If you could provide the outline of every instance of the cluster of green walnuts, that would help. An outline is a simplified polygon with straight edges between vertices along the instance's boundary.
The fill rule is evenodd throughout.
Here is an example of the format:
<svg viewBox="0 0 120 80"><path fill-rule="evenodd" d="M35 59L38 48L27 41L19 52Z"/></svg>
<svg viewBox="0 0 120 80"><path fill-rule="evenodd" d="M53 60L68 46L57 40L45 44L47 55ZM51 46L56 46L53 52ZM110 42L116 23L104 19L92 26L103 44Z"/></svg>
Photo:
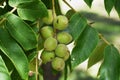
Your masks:
<svg viewBox="0 0 120 80"><path fill-rule="evenodd" d="M58 71L62 71L64 69L65 65L65 61L67 61L68 60L70 56L70 52L67 46L68 44L72 42L72 36L67 32L65 30L68 26L68 21L67 17L63 15L59 15L53 18L53 15L52 10L48 10L48 16L43 18L43 21L46 25L41 28L40 32L42 36L44 39L44 49L41 54L42 63L45 64L49 62L51 62L51 65L54 70ZM53 26L50 26L51 25Z"/></svg>

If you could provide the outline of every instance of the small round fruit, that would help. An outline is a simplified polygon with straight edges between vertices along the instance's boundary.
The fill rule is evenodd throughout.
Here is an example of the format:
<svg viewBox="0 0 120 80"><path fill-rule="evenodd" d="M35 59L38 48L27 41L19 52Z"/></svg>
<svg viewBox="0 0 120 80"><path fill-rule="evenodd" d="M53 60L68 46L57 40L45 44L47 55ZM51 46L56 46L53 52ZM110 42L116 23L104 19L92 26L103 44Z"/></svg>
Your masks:
<svg viewBox="0 0 120 80"><path fill-rule="evenodd" d="M57 39L59 43L66 44L70 43L72 41L72 37L69 33L65 32L61 32L57 34Z"/></svg>
<svg viewBox="0 0 120 80"><path fill-rule="evenodd" d="M50 37L45 40L44 45L45 50L50 51L56 50L55 49L57 46L57 40L55 39L56 38Z"/></svg>
<svg viewBox="0 0 120 80"><path fill-rule="evenodd" d="M43 63L46 64L48 62L53 61L51 60L55 58L55 55L54 51L46 51L44 50L41 54L41 58Z"/></svg>
<svg viewBox="0 0 120 80"><path fill-rule="evenodd" d="M63 58L65 62L66 61L69 59L70 54L69 50Z"/></svg>
<svg viewBox="0 0 120 80"><path fill-rule="evenodd" d="M55 50L55 52L56 56L60 57L64 57L66 54L68 50L67 46L63 44L58 44L58 45Z"/></svg>
<svg viewBox="0 0 120 80"><path fill-rule="evenodd" d="M53 20L53 17L52 10L48 10L48 16L43 18L42 21L46 24L52 24Z"/></svg>
<svg viewBox="0 0 120 80"><path fill-rule="evenodd" d="M53 37L54 36L54 32L52 27L48 26L43 26L45 27L41 28L40 32L41 32L43 38L46 39L49 37Z"/></svg>
<svg viewBox="0 0 120 80"><path fill-rule="evenodd" d="M68 20L66 16L60 15L58 16L57 16L53 22L54 28L59 30L63 30L67 28L68 24Z"/></svg>
<svg viewBox="0 0 120 80"><path fill-rule="evenodd" d="M63 59L58 57L57 57L53 59L52 64L52 68L57 71L62 71L64 69L65 65L65 63Z"/></svg>

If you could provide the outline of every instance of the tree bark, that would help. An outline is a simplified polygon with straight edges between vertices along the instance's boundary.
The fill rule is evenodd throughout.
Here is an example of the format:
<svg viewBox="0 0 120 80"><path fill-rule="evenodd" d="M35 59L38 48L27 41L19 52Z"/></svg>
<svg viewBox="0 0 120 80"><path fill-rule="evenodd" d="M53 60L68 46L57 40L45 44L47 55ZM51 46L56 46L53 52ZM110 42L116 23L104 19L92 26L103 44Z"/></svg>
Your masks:
<svg viewBox="0 0 120 80"><path fill-rule="evenodd" d="M56 73L58 74L53 74L52 67L51 68L51 63L46 63L48 64L43 64L42 66L43 72L44 70L43 75L43 79L46 80L59 80L60 76L60 72Z"/></svg>

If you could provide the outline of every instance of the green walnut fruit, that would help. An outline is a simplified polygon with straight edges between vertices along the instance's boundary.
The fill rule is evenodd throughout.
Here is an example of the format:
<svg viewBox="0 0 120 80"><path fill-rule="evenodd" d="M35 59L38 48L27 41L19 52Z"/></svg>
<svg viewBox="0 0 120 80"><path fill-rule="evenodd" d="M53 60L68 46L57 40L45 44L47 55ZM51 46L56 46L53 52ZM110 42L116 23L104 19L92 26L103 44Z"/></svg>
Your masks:
<svg viewBox="0 0 120 80"><path fill-rule="evenodd" d="M52 27L48 26L44 26L43 29L42 27L40 31L43 38L46 39L49 37L53 37L54 36L54 32Z"/></svg>
<svg viewBox="0 0 120 80"><path fill-rule="evenodd" d="M58 30L63 30L67 28L68 24L68 20L66 16L60 15L58 16L57 16L53 22L54 28Z"/></svg>
<svg viewBox="0 0 120 80"><path fill-rule="evenodd" d="M59 43L66 44L70 43L72 41L72 37L69 33L65 32L61 32L57 34L57 39Z"/></svg>
<svg viewBox="0 0 120 80"><path fill-rule="evenodd" d="M57 46L57 40L55 39L56 38L50 37L45 40L44 45L45 50L50 51L56 50L55 49Z"/></svg>
<svg viewBox="0 0 120 80"><path fill-rule="evenodd" d="M65 63L63 59L58 57L55 57L52 62L51 65L52 63L52 68L57 71L62 71L64 68L65 67Z"/></svg>
<svg viewBox="0 0 120 80"><path fill-rule="evenodd" d="M70 52L68 51L64 57L63 56L64 61L67 61L68 60L70 56Z"/></svg>
<svg viewBox="0 0 120 80"><path fill-rule="evenodd" d="M48 16L43 18L42 21L46 24L52 24L53 20L53 17L52 10L48 10Z"/></svg>
<svg viewBox="0 0 120 80"><path fill-rule="evenodd" d="M68 50L67 46L64 44L58 44L58 45L55 50L55 52L56 56L61 57L63 57L67 54Z"/></svg>
<svg viewBox="0 0 120 80"><path fill-rule="evenodd" d="M44 51L46 50L42 51L41 56L42 61L45 65L47 62L53 61L51 60L55 58L55 54L54 51Z"/></svg>

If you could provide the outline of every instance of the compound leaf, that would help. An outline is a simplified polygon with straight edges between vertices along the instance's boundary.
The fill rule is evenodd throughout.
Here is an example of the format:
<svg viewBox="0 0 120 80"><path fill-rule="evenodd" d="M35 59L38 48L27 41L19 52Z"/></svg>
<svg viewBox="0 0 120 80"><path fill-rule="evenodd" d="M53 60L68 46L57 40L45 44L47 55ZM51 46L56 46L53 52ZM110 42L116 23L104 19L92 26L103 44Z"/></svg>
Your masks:
<svg viewBox="0 0 120 80"><path fill-rule="evenodd" d="M90 55L96 47L99 40L98 34L96 30L93 28L89 26L86 27L86 28L76 42L76 46L73 48L71 56L72 62L71 61L72 65L72 68L76 67L76 66L86 60Z"/></svg>

